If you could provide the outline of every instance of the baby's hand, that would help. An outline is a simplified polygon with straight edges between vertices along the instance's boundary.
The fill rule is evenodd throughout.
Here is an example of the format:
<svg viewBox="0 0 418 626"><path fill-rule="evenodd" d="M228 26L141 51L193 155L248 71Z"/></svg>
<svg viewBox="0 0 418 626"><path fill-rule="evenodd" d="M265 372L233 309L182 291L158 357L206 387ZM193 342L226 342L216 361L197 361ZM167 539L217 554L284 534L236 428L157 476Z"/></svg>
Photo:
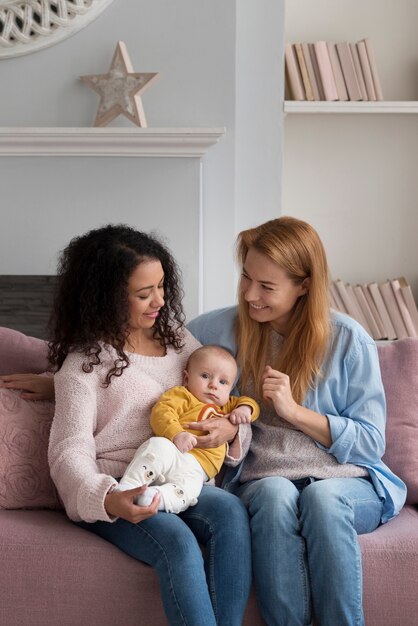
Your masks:
<svg viewBox="0 0 418 626"><path fill-rule="evenodd" d="M229 415L229 419L232 424L237 425L251 422L252 408L247 405L240 405L232 411Z"/></svg>
<svg viewBox="0 0 418 626"><path fill-rule="evenodd" d="M174 445L179 449L179 451L184 453L189 451L197 445L197 438L193 434L184 431L179 433L174 436L173 441Z"/></svg>

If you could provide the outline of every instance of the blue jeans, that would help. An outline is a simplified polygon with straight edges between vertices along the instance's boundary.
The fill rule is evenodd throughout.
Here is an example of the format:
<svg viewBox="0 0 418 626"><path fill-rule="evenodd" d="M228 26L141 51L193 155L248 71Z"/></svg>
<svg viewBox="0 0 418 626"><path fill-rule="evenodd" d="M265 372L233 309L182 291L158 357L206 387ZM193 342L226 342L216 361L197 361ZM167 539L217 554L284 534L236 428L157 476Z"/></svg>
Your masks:
<svg viewBox="0 0 418 626"><path fill-rule="evenodd" d="M250 518L254 575L261 612L267 625L294 626L308 625L312 623L312 607L320 626L363 626L361 550L356 535L371 532L379 525L382 511L382 503L369 479L360 478L334 478L315 481L311 479L293 482L281 477L269 477L242 484L236 492L247 507Z"/></svg>
<svg viewBox="0 0 418 626"><path fill-rule="evenodd" d="M134 558L155 567L159 579L162 599L168 622L172 626L241 626L251 584L251 555L249 521L245 508L237 497L216 487L205 486L200 494L198 504L177 515L160 511L153 517L136 524L120 519L113 523L106 522L80 523L80 526L93 532L107 540Z"/></svg>

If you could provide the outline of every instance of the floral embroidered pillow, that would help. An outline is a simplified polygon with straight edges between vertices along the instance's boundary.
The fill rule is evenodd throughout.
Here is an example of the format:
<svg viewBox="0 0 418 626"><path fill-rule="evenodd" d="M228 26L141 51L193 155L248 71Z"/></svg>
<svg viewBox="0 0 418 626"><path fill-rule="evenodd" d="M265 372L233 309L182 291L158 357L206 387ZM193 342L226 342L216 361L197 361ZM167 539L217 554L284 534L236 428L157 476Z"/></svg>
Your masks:
<svg viewBox="0 0 418 626"><path fill-rule="evenodd" d="M21 398L19 392L0 388L0 508L8 509L31 508L62 508L59 501L58 496L50 475L47 457L49 434L54 411L54 403L50 401L28 401Z"/></svg>

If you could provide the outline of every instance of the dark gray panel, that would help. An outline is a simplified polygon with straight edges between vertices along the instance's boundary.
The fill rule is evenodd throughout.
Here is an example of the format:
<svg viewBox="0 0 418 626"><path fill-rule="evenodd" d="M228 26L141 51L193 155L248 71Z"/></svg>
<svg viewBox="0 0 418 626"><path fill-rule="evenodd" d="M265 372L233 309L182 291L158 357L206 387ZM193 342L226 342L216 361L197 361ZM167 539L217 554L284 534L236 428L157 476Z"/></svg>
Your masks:
<svg viewBox="0 0 418 626"><path fill-rule="evenodd" d="M2 275L0 279L0 325L17 330L34 337L45 339L47 335L47 327L53 299L54 287L56 280L55 276L45 275L40 276L22 275Z"/></svg>

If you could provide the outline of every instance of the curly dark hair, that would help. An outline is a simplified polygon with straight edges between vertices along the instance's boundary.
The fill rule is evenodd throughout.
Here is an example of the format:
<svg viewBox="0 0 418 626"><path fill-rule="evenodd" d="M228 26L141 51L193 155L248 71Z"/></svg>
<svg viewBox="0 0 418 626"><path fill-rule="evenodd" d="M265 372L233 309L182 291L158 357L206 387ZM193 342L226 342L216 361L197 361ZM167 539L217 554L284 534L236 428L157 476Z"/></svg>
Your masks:
<svg viewBox="0 0 418 626"><path fill-rule="evenodd" d="M88 373L93 371L93 366L100 364L101 342L113 346L118 356L106 377L106 385L110 384L112 376L120 376L129 364L129 358L124 349L129 328L128 281L132 273L143 260L160 260L164 273L164 304L153 327L153 335L163 347L171 346L178 350L182 347L181 332L185 319L181 302L183 295L179 270L170 252L154 235L146 234L124 224L109 225L92 230L81 236L73 238L61 254L58 266L58 279L53 308L49 323L49 362L55 371L60 368L69 352L78 351L87 356L82 369Z"/></svg>

